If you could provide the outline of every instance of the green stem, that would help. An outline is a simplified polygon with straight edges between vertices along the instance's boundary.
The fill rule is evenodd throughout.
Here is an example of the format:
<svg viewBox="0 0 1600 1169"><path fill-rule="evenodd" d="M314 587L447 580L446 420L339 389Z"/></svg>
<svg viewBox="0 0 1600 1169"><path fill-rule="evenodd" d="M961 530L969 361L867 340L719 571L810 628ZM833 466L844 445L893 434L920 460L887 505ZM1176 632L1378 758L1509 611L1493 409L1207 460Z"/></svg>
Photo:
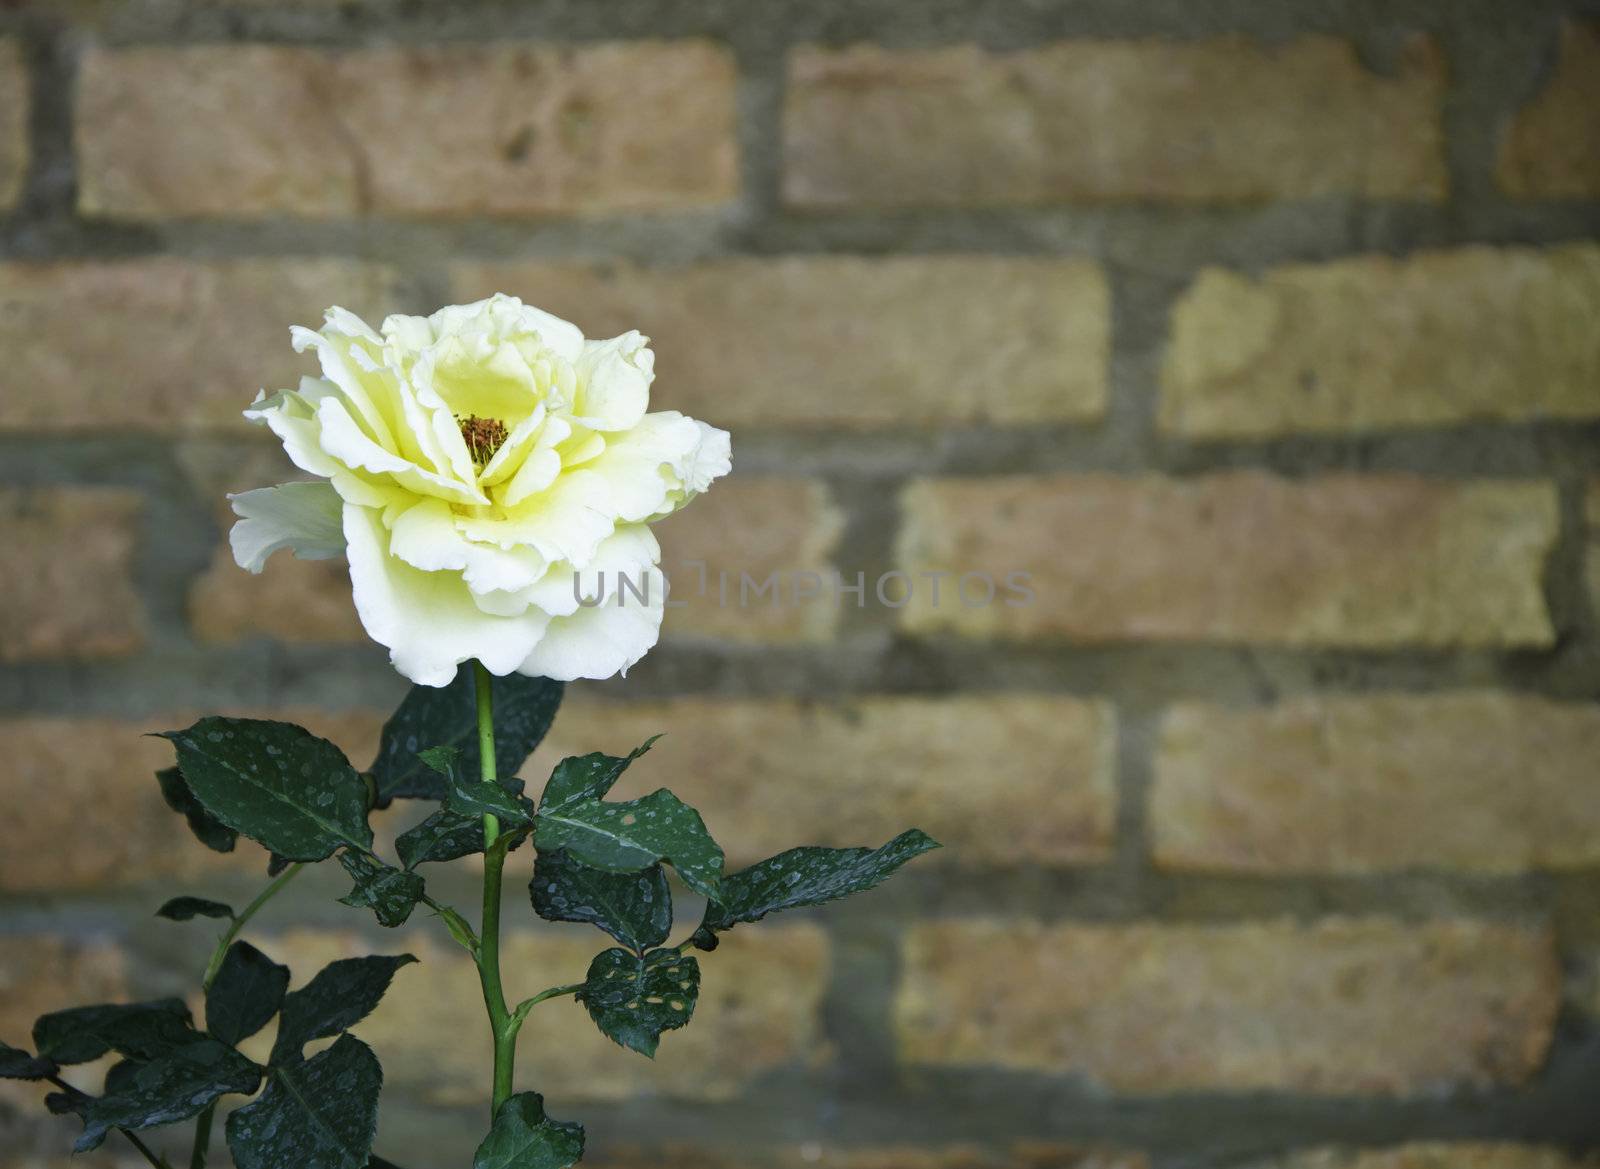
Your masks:
<svg viewBox="0 0 1600 1169"><path fill-rule="evenodd" d="M213 950L202 980L202 990L209 991L219 971L227 951L247 923L305 867L303 863L293 863L271 882L236 916Z"/></svg>
<svg viewBox="0 0 1600 1169"><path fill-rule="evenodd" d="M197 1119L193 1146L190 1162L190 1169L205 1169L208 1153L214 1116L216 1107L214 1103L205 1108Z"/></svg>
<svg viewBox="0 0 1600 1169"><path fill-rule="evenodd" d="M304 868L304 864L296 862L290 865L264 888L233 920L214 948L202 979L202 991L209 992L219 972L228 950L248 922ZM216 1105L212 1103L205 1108L197 1119L189 1169L205 1169Z"/></svg>
<svg viewBox="0 0 1600 1169"><path fill-rule="evenodd" d="M122 1134L143 1157L156 1169L170 1169L170 1165L164 1157L159 1156L134 1133L125 1129L118 1129Z"/></svg>
<svg viewBox="0 0 1600 1169"><path fill-rule="evenodd" d="M482 922L480 931L477 961L494 1047L491 1121L512 1093L516 1041L520 1020L513 1017L504 996L499 961L499 943L503 872L508 842L501 839L497 818L491 814L484 816L485 855ZM497 784L491 682L491 676L482 663L474 660L474 667L482 783Z"/></svg>

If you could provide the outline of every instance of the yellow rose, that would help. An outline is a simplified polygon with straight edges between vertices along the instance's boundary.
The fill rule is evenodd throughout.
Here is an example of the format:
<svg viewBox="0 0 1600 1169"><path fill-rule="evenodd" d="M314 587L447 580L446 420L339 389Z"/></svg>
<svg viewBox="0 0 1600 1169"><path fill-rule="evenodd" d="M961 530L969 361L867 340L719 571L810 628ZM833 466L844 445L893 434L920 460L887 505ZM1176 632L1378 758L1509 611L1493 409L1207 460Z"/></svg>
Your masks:
<svg viewBox="0 0 1600 1169"><path fill-rule="evenodd" d="M462 661L475 658L496 674L517 672L563 680L609 677L637 662L657 641L665 597L658 545L648 525L681 507L730 469L729 435L674 411L647 413L654 355L637 331L604 341L586 340L576 326L505 295L419 317L390 316L376 332L352 313L333 307L321 331L293 329L295 348L316 350L323 375L254 402L245 416L271 427L298 468L320 478L230 496L239 519L230 536L236 562L254 573L280 547L307 559L348 555L355 605L366 631L389 650L396 669L419 685L446 686Z"/></svg>

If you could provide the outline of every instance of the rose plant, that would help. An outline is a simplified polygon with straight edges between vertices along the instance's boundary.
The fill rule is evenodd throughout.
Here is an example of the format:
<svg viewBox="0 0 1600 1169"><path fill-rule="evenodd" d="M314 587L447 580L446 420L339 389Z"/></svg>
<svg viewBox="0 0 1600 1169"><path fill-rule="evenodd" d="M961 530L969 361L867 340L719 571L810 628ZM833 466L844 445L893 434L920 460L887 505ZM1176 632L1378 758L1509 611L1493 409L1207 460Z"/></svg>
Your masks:
<svg viewBox="0 0 1600 1169"><path fill-rule="evenodd" d="M203 1020L180 999L75 1006L38 1019L28 1048L0 1043L0 1076L50 1083L49 1109L81 1118L80 1151L120 1133L151 1165L171 1167L140 1133L192 1119L191 1169L204 1169L223 1097L253 1097L226 1117L225 1138L239 1169L353 1169L390 1164L373 1154L382 1074L377 1055L348 1031L375 1008L410 954L336 960L292 992L290 972L240 936L258 912L306 866L336 858L354 885L342 902L396 928L422 906L475 961L493 1047L487 1133L473 1155L472 1169L563 1169L582 1157L583 1128L547 1116L539 1093L514 1090L516 1041L535 1006L570 996L617 1045L653 1058L662 1035L691 1021L702 974L693 950L714 951L721 933L777 911L818 904L869 888L936 843L914 829L877 848L795 848L731 874L699 814L664 788L632 801L606 799L615 782L650 749L648 740L624 758L597 753L561 759L535 798L513 777L553 724L566 681L622 674L656 643L667 591L650 525L688 503L730 469L728 434L674 412L648 412L654 355L638 332L593 342L572 324L506 296L416 317L390 316L378 330L335 307L320 331L293 330L296 348L316 351L323 375L254 402L245 414L270 428L308 479L234 495L233 554L252 572L280 548L304 557L346 556L360 621L414 686L384 726L376 758L359 772L337 746L289 723L213 716L162 734L176 749L176 764L156 775L165 800L206 848L228 853L243 836L267 849L269 884L243 909L189 894L165 902L160 917L226 922L201 979ZM499 946L505 866L524 842L531 909L544 920L595 925L614 941L569 982L511 1001L502 980ZM482 855L482 907L477 922L430 895L423 868ZM377 855L369 814L398 800L432 801L438 808L398 836L393 860ZM669 944L674 912L668 869L707 906L686 939ZM62 1068L114 1056L99 1095L69 1085ZM275 1037L264 1065L238 1049L276 1019Z"/></svg>

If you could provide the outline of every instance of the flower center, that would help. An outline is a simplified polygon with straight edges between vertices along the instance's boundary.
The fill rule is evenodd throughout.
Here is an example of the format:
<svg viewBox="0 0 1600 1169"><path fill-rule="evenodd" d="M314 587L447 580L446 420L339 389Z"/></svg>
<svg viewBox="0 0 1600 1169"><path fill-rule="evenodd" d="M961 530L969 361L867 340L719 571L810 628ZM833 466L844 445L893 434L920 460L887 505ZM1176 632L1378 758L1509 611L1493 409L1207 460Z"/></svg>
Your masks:
<svg viewBox="0 0 1600 1169"><path fill-rule="evenodd" d="M473 415L458 420L461 433L475 466L481 469L491 459L508 437L507 427L501 420Z"/></svg>

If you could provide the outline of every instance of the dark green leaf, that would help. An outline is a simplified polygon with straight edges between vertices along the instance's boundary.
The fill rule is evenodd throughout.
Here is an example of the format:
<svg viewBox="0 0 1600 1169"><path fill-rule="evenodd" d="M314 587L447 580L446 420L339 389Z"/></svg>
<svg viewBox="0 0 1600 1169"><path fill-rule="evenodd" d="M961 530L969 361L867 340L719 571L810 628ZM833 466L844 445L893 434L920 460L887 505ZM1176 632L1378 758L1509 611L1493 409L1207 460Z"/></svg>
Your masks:
<svg viewBox="0 0 1600 1169"><path fill-rule="evenodd" d="M581 1159L584 1148L584 1132L580 1124L554 1121L545 1114L541 1095L531 1092L515 1094L503 1104L495 1116L490 1132L478 1148L474 1156L473 1169L567 1169Z"/></svg>
<svg viewBox="0 0 1600 1169"><path fill-rule="evenodd" d="M447 786L443 798L446 810L462 817L481 817L494 814L503 827L523 827L532 819L532 803L509 790L501 783L487 784L478 778L464 775L460 765L461 753L454 747L437 747L419 753L425 763L443 777Z"/></svg>
<svg viewBox="0 0 1600 1169"><path fill-rule="evenodd" d="M181 896L168 900L157 912L157 916L180 922L191 920L197 916L213 918L234 918L234 911L226 904L202 898L190 896Z"/></svg>
<svg viewBox="0 0 1600 1169"><path fill-rule="evenodd" d="M700 975L697 960L674 949L656 950L642 956L616 947L599 953L592 962L579 997L602 1032L616 1042L653 1058L662 1032L686 1025L692 1016L697 999Z"/></svg>
<svg viewBox="0 0 1600 1169"><path fill-rule="evenodd" d="M545 920L594 924L625 945L639 953L666 940L672 924L672 905L669 887L662 867L658 863L635 873L611 873L579 863L562 849L539 853L530 887L533 908Z"/></svg>
<svg viewBox="0 0 1600 1169"><path fill-rule="evenodd" d="M539 812L535 841L540 850L567 849L578 862L613 872L636 872L663 860L672 864L689 888L713 900L717 899L724 858L721 848L711 839L698 812L663 788L637 800L607 804L595 798L582 798Z"/></svg>
<svg viewBox="0 0 1600 1169"><path fill-rule="evenodd" d="M290 867L293 862L288 858L275 853L270 853L268 865L266 871L268 878L275 878Z"/></svg>
<svg viewBox="0 0 1600 1169"><path fill-rule="evenodd" d="M216 1038L200 1037L155 1060L138 1065L111 1093L87 1102L81 1109L85 1128L73 1147L80 1152L97 1147L111 1129L139 1130L176 1122L195 1115L217 1098L228 1093L254 1093L260 1078L260 1068Z"/></svg>
<svg viewBox="0 0 1600 1169"><path fill-rule="evenodd" d="M238 941L230 947L207 994L205 1006L207 1032L230 1046L235 1046L264 1027L278 1011L284 999L290 975L288 967L274 962L249 943Z"/></svg>
<svg viewBox="0 0 1600 1169"><path fill-rule="evenodd" d="M709 903L702 923L693 939L703 949L715 948L715 932L729 929L736 924L758 921L771 912L819 904L872 888L913 858L940 846L922 831L912 828L877 849L804 847L788 850L723 878L721 903Z"/></svg>
<svg viewBox="0 0 1600 1169"><path fill-rule="evenodd" d="M226 1126L227 1143L238 1169L364 1169L367 1164L375 1133L382 1074L377 1058L367 1046L353 1036L343 1035L328 1049L303 1063L270 1069L268 1087L257 1100L231 1113Z"/></svg>
<svg viewBox="0 0 1600 1169"><path fill-rule="evenodd" d="M484 824L481 816L462 815L445 809L440 809L397 838L396 845L398 855L408 870L422 863L448 861L484 851Z"/></svg>
<svg viewBox="0 0 1600 1169"><path fill-rule="evenodd" d="M393 928L403 924L425 894L425 880L414 873L387 865L364 854L347 849L339 854L340 863L355 882L354 890L339 900L344 904L359 908L371 908L382 926Z"/></svg>
<svg viewBox="0 0 1600 1169"><path fill-rule="evenodd" d="M185 816L192 833L207 847L217 852L230 852L235 848L238 834L210 814L194 796L178 768L175 766L157 771L156 776L166 803L173 810Z"/></svg>
<svg viewBox="0 0 1600 1169"><path fill-rule="evenodd" d="M400 1169L397 1165L376 1155L372 1155L368 1162L367 1169Z"/></svg>
<svg viewBox="0 0 1600 1169"><path fill-rule="evenodd" d="M586 799L600 799L608 793L628 766L648 751L661 736L656 734L624 758L598 753L564 758L556 765L540 799L540 811L554 811Z"/></svg>
<svg viewBox="0 0 1600 1169"><path fill-rule="evenodd" d="M283 1002L278 1034L270 1059L273 1065L297 1062L306 1043L345 1031L371 1012L385 993L396 971L416 960L411 954L372 956L339 960L329 964L305 986L288 994Z"/></svg>
<svg viewBox="0 0 1600 1169"><path fill-rule="evenodd" d="M55 1115L75 1114L82 1117L88 1104L96 1098L69 1085L61 1092L46 1096L46 1107ZM129 1089L132 1085L134 1076L144 1064L133 1060L125 1060L112 1065L103 1079L102 1096L115 1096Z"/></svg>
<svg viewBox="0 0 1600 1169"><path fill-rule="evenodd" d="M179 766L194 796L219 820L290 861L323 860L342 844L370 849L372 833L367 821L366 785L335 745L291 724L271 721L206 717L186 730L164 733L177 746Z"/></svg>
<svg viewBox="0 0 1600 1169"><path fill-rule="evenodd" d="M43 1016L33 1025L33 1042L40 1055L64 1065L92 1061L112 1050L138 1060L154 1059L199 1037L192 1027L189 1008L178 998L128 1004L106 1004L72 1008Z"/></svg>
<svg viewBox="0 0 1600 1169"><path fill-rule="evenodd" d="M377 757L369 770L375 780L381 806L400 796L443 800L447 789L441 777L421 762L418 752L437 745L459 748L463 773L475 776L480 770L473 666L464 664L451 684L442 688L414 686L383 729ZM514 674L492 679L497 771L502 776L513 776L549 729L561 700L564 685L544 678L529 678Z"/></svg>
<svg viewBox="0 0 1600 1169"><path fill-rule="evenodd" d="M50 1114L58 1116L72 1114L81 1116L83 1109L90 1097L74 1089L47 1093L44 1099L44 1103Z"/></svg>
<svg viewBox="0 0 1600 1169"><path fill-rule="evenodd" d="M55 1075L59 1068L53 1060L35 1057L25 1050L14 1048L0 1041L0 1079L39 1080Z"/></svg>

